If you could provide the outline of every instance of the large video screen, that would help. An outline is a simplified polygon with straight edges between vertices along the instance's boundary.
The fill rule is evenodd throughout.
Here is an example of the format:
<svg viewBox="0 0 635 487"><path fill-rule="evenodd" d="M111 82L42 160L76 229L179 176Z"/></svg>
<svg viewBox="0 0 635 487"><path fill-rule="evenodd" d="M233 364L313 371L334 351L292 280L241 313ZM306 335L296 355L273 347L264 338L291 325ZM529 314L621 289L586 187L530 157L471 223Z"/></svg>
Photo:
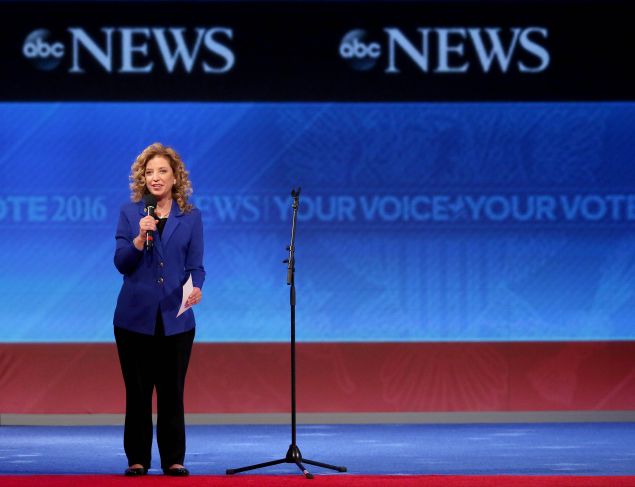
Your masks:
<svg viewBox="0 0 635 487"><path fill-rule="evenodd" d="M296 239L297 336L300 341L455 341L606 340L635 339L632 311L635 307L635 103L32 103L0 103L0 155L3 185L0 191L0 254L2 261L0 332L2 342L112 342L112 317L122 278L113 265L115 227L120 206L129 200L128 177L131 164L144 147L156 141L172 146L183 156L194 185L193 203L204 213L206 279L203 302L195 308L199 342L273 342L289 340L289 290L285 263L291 230L291 188L302 187Z"/></svg>

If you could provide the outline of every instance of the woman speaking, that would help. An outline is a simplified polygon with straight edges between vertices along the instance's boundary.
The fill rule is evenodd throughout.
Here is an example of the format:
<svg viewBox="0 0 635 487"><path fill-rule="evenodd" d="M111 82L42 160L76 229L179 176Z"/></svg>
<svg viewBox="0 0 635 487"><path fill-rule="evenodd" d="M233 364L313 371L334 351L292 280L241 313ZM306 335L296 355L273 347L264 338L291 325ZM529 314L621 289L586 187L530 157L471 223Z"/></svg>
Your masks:
<svg viewBox="0 0 635 487"><path fill-rule="evenodd" d="M152 418L152 397L155 386L157 395L157 438L162 470L166 475L187 476L190 472L183 466L185 457L184 385L195 332L195 319L191 307L201 302L205 273L203 263L203 234L201 213L187 201L193 190L185 166L178 154L171 148L155 143L146 148L136 159L131 168L131 202L121 208L116 233L115 265L124 278L118 298L114 318L114 331L126 392L126 409L124 435L124 447L129 467L124 471L127 476L145 475L150 467L153 431ZM191 275L193 288L184 305L189 309L177 317L182 302L183 286Z"/></svg>

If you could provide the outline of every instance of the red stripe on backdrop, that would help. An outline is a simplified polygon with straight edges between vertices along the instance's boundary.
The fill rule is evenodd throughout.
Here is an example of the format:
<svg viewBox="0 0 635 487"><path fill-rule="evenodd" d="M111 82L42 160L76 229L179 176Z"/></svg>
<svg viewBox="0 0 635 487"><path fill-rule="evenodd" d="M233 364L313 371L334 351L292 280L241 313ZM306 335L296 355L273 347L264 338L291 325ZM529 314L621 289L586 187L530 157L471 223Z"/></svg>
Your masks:
<svg viewBox="0 0 635 487"><path fill-rule="evenodd" d="M300 343L297 349L297 392L299 412L441 412L587 410L635 410L635 341L618 342L381 343ZM83 413L123 413L124 391L114 344L49 344L0 344L0 413L43 414ZM277 413L289 411L289 345L268 343L248 344L195 343L188 378L186 408L188 413Z"/></svg>
<svg viewBox="0 0 635 487"><path fill-rule="evenodd" d="M310 486L322 485L332 487L383 487L387 485L402 487L634 487L635 477L617 476L516 476L507 475L493 476L420 475L416 476L404 475L379 475L375 476L353 475L316 475ZM102 475L42 475L0 476L3 487L22 487L26 485L33 487L104 487L139 485L168 487L188 485L188 487L277 487L307 486L305 477L298 474L294 476L284 475L248 475L232 477L212 476L191 476L185 481L181 478L172 478L159 475L150 475L133 481L122 476Z"/></svg>

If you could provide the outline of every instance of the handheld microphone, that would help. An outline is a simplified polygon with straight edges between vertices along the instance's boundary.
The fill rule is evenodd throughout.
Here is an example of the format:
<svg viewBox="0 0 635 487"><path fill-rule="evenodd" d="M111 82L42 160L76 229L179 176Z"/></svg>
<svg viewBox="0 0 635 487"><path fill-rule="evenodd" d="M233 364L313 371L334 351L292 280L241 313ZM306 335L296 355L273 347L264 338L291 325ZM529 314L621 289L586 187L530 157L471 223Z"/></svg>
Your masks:
<svg viewBox="0 0 635 487"><path fill-rule="evenodd" d="M145 210L148 215L154 218L155 214L154 212L157 204L156 197L149 193L143 196L143 200L145 205ZM148 250L153 248L154 238L154 232L150 230L146 232L146 240L145 245Z"/></svg>

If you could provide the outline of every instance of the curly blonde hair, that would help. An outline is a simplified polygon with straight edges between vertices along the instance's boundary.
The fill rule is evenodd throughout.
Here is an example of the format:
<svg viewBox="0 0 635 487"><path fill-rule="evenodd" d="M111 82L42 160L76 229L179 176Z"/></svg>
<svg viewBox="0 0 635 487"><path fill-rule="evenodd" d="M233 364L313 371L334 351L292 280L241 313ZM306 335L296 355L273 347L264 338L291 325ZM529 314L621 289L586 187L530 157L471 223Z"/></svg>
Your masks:
<svg viewBox="0 0 635 487"><path fill-rule="evenodd" d="M173 171L176 181L172 189L172 196L182 212L190 212L194 206L188 202L188 198L193 192L191 183L189 179L189 173L186 169L184 164L177 152L170 147L166 147L160 143L154 143L143 150L137 157L131 167L130 179L131 199L134 203L141 200L145 194L149 193L146 185L145 172L147 163L155 157L159 156L165 158L169 163Z"/></svg>

